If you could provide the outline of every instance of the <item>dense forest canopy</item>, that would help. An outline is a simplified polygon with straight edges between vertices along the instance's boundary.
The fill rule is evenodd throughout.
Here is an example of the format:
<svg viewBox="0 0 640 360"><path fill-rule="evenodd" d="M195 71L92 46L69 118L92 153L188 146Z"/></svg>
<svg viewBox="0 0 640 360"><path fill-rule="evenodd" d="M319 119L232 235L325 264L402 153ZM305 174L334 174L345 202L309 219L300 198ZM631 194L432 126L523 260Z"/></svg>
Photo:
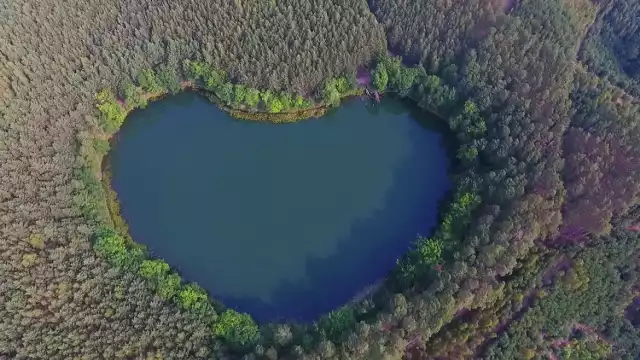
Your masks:
<svg viewBox="0 0 640 360"><path fill-rule="evenodd" d="M395 359L476 358L499 359L636 359L640 353L638 259L640 255L640 104L638 0L450 1L371 0L265 1L40 1L20 0L0 3L0 359L196 359ZM279 112L286 103L333 105L353 90L355 72L371 70L372 88L406 98L443 119L458 140L455 188L440 217L440 224L432 236L419 239L376 294L331 312L313 324L257 324L249 317L212 300L195 284L189 284L160 260L150 258L126 235L126 226L114 214L114 195L102 178L101 159L108 150L108 138L126 118L126 112L154 97L190 85L212 91L222 106L257 105L259 111Z"/></svg>
<svg viewBox="0 0 640 360"><path fill-rule="evenodd" d="M609 80L637 96L640 94L640 43L638 18L640 14L640 1L611 0L603 2L597 20L592 26L582 48L581 59L596 74Z"/></svg>

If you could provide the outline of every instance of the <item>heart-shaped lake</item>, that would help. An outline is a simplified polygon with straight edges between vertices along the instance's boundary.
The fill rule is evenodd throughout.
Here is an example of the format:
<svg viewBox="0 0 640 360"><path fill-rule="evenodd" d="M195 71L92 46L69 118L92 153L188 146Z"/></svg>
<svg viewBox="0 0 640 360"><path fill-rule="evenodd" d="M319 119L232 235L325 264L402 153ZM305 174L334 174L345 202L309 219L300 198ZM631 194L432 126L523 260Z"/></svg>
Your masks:
<svg viewBox="0 0 640 360"><path fill-rule="evenodd" d="M121 203L121 210L134 241L147 245L152 255L164 259L187 280L196 282L228 306L249 313L261 322L281 319L312 320L350 300L364 288L387 275L418 234L428 235L436 224L438 203L449 188L448 163L441 134L426 127L400 102L388 98L376 106L361 100L352 100L321 118L280 125L233 119L197 93L186 92L151 104L147 109L133 112L120 130L110 156L113 186Z"/></svg>

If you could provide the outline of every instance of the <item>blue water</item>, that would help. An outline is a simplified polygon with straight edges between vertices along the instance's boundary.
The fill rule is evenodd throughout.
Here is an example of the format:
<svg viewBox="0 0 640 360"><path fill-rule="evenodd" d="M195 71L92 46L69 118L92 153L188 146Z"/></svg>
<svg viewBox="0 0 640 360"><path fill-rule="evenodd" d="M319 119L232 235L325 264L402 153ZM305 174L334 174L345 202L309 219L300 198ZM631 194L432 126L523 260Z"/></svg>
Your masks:
<svg viewBox="0 0 640 360"><path fill-rule="evenodd" d="M111 154L112 183L121 203L121 210L134 241L147 245L153 256L163 258L187 280L196 282L228 306L249 313L258 321L287 320L309 321L346 303L365 287L387 275L418 234L429 235L436 223L438 204L449 188L448 163L441 134L422 125L402 103L389 99L377 106L358 100L352 100L321 118L289 124L272 124L233 119L198 94L188 92L153 103L146 109L133 112L120 130ZM422 119L422 123L438 122L434 119Z"/></svg>

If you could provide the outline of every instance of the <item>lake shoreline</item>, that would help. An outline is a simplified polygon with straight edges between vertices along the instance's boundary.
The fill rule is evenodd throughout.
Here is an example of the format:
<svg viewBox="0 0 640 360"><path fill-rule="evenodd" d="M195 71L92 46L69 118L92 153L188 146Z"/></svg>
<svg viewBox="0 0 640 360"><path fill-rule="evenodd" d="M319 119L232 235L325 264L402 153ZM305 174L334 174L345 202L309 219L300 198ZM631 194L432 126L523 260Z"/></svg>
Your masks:
<svg viewBox="0 0 640 360"><path fill-rule="evenodd" d="M107 206L109 210L109 214L112 222L115 226L116 230L125 238L134 243L134 240L131 239L131 234L127 231L129 230L126 225L126 221L123 216L120 212L120 202L118 201L118 197L114 190L113 185L110 181L111 177L110 175L112 170L112 162L114 159L111 154L107 154L109 155L103 157L102 168L104 175L102 181L103 188L107 195ZM374 128L380 128L373 125L377 122L368 122L372 119L364 119L369 116L411 116L411 110L408 109L403 111L393 105L389 109L389 105L373 106L364 104L359 101L354 102L349 102L350 105L346 105L346 107L341 111L347 111L347 114L352 114L347 116L350 119L354 119L361 118L357 125L360 129L363 126L374 126L373 130ZM382 274L375 275L377 276L381 276L374 279L365 280L367 285L363 286L362 289L356 289L353 296L349 296L349 298L344 298L345 302L340 302L345 304L349 303L353 304L353 298L368 298L373 296L384 287L385 280L387 276ZM224 113L230 116L230 114L223 109L218 106L215 102L212 102L210 98L198 100L201 103L208 103L210 104L219 110L219 113ZM344 134L345 139L355 139L359 137L354 135L360 132L360 130L356 131L352 129L350 131L355 133L348 135L349 133ZM118 135L116 135L110 139L110 144L111 142L113 148L115 148L117 142L123 139ZM194 276L189 276L189 272L187 270L184 274L186 279L199 283L202 282L192 277ZM126 121L133 121L137 124L141 125L146 123L139 118L129 119ZM411 235L407 234L400 236L403 238L407 238L407 235L409 236L408 241L416 234L412 231L418 231L417 228L411 231ZM416 118L411 118L410 123L417 128L422 128L420 124L415 122ZM183 270L180 262L173 261L172 265L173 268L177 268ZM355 115L352 111L357 108L361 108L361 115ZM192 92L194 93L187 98L191 98L193 95L200 97L203 95L201 92ZM401 102L395 99L389 104L401 104ZM429 154L433 153L433 151L422 151L421 154ZM392 198L398 199L402 198L401 193L397 193L400 197L395 196ZM162 251L153 257L158 256L162 257ZM362 153L365 154L370 154L372 150ZM159 99L163 97L159 95L154 99ZM331 112L332 116L336 116L336 112ZM391 225L391 229L396 228L396 225ZM369 109L368 112L363 110L365 107ZM395 255L394 256L393 263L394 265L396 260ZM140 234L140 230L136 230L136 234ZM142 244L147 245L151 245L148 243L142 242ZM340 143L350 144L350 141ZM140 134L142 133L139 130L135 133ZM285 130L277 130L277 134L278 133ZM406 109L406 104L401 106ZM424 234L424 229L419 231ZM209 123L208 121L205 121L205 125ZM188 118L192 118L194 116L188 116ZM129 204L132 200L127 200ZM387 132L383 131L384 132L378 134L383 134ZM407 247L411 246L408 242ZM299 127L295 127L290 129L295 129ZM177 133L173 132L171 133L175 135ZM391 97L390 99L385 101L391 101ZM392 124L395 122L391 122L388 124ZM405 200L400 200L398 201L402 202ZM437 205L436 207L438 208L441 206ZM217 238L225 238L219 236ZM140 113L135 116L140 116ZM317 127L317 124L312 127ZM183 274L183 271L178 272ZM399 115L403 113L406 115ZM122 171L117 171L121 173L122 175ZM396 111L402 111L399 113ZM237 119L234 116L233 119ZM404 174L406 177L406 171ZM155 236L151 236L152 239ZM390 238L392 237L388 236L386 237ZM392 126L396 127L397 125ZM351 148L351 145L348 146ZM212 132L215 134L216 132ZM249 127L252 128L256 127ZM131 219L128 220L132 221Z"/></svg>

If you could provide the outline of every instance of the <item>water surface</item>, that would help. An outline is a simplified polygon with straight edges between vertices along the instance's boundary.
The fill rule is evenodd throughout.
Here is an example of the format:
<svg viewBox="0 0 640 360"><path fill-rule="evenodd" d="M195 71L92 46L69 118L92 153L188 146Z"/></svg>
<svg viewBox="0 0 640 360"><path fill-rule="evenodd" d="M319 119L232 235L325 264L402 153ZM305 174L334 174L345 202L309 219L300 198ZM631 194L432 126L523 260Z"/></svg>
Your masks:
<svg viewBox="0 0 640 360"><path fill-rule="evenodd" d="M323 117L290 124L274 124L235 120L199 95L187 92L153 103L146 109L132 112L120 131L111 154L114 187L121 203L121 209L134 241L147 245L153 255L164 259L189 281L195 281L228 306L250 313L259 321L285 319L312 320L348 301L366 286L385 276L419 233L428 235L436 223L438 202L448 189L447 160L440 134L422 125L403 104L389 98L376 107L359 99L350 101ZM421 119L427 123L438 119Z"/></svg>

